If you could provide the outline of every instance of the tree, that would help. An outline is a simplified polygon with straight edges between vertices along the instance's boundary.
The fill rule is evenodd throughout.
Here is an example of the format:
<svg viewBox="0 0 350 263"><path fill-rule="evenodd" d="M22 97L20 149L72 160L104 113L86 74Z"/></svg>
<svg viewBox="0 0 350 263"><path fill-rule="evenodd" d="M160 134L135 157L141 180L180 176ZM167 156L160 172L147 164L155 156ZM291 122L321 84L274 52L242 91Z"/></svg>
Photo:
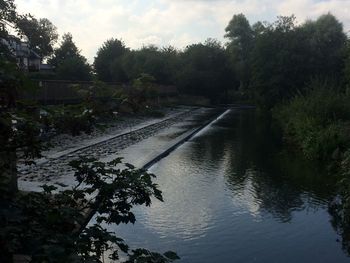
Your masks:
<svg viewBox="0 0 350 263"><path fill-rule="evenodd" d="M63 35L63 39L59 48L54 51L54 55L49 61L50 64L56 67L56 71L58 75L61 79L72 80L80 80L87 81L92 79L91 67L87 62L86 58L80 54L80 50L77 47L73 41L72 35L69 33Z"/></svg>
<svg viewBox="0 0 350 263"><path fill-rule="evenodd" d="M227 44L227 48L229 55L232 67L236 75L240 81L240 89L243 90L247 88L249 84L250 73L249 62L250 53L251 53L253 45L253 31L249 23L249 22L243 14L238 14L233 16L225 30L226 32L225 37L229 39L230 42Z"/></svg>
<svg viewBox="0 0 350 263"><path fill-rule="evenodd" d="M106 41L99 49L95 58L94 63L94 68L97 75L98 79L107 82L122 82L126 80L126 75L122 68L121 64L121 60L122 56L128 52L129 50L121 40L115 39L112 38Z"/></svg>
<svg viewBox="0 0 350 263"><path fill-rule="evenodd" d="M204 43L194 44L187 47L182 55L182 63L178 75L177 84L181 91L188 94L204 96L208 98L213 102L218 101L219 97L231 87L233 83L233 75L229 68L227 57L224 49L219 42L213 39L209 39Z"/></svg>
<svg viewBox="0 0 350 263"><path fill-rule="evenodd" d="M14 26L16 22L17 16L16 7L13 0L0 0L0 39L7 40L8 40L9 35L8 28L10 26ZM2 41L0 41L0 53L1 59L11 59L11 53L6 44Z"/></svg>
<svg viewBox="0 0 350 263"><path fill-rule="evenodd" d="M288 17L279 17L274 23L267 25L264 31L255 38L255 42L251 57L251 63L252 77L250 83L250 91L257 102L263 107L270 108L280 101L291 98L299 91L301 91L305 83L310 77L305 70L307 66L306 59L308 55L305 49L305 36L298 29L295 25L295 16Z"/></svg>
<svg viewBox="0 0 350 263"><path fill-rule="evenodd" d="M84 57L80 57L74 56L70 58L67 58L62 62L59 64L56 70L57 76L60 79L66 80L85 81L91 81L92 79L92 74L91 72L92 70L90 66Z"/></svg>
<svg viewBox="0 0 350 263"><path fill-rule="evenodd" d="M307 89L307 83L313 78L317 78L330 79L340 81L343 64L343 53L345 45L345 35L343 32L342 26L332 15L328 14L319 18L315 21L308 21L300 26L296 25L294 16L285 17L281 16L273 23L260 28L259 34L256 34L250 60L251 68L250 91L261 106L271 108L277 103L282 100L288 100L298 93L303 92Z"/></svg>
<svg viewBox="0 0 350 263"><path fill-rule="evenodd" d="M16 7L14 3L14 0L0 0L0 27L1 37L6 37L8 34L7 27L10 25L14 25L18 16L17 14Z"/></svg>
<svg viewBox="0 0 350 263"><path fill-rule="evenodd" d="M18 92L26 86L31 85L20 70L16 63L16 60L13 54L6 44L9 39L9 31L8 27L16 28L16 23L18 16L13 0L4 1L0 0L0 38L5 41L0 41L0 125L0 143L2 146L0 150L0 201L2 198L2 194L16 195L17 191L17 157L18 151L22 152L24 158L38 155L38 148L36 144L37 140L35 137L38 131L34 121L37 116L32 108L28 107L24 104L18 106L17 99Z"/></svg>
<svg viewBox="0 0 350 263"><path fill-rule="evenodd" d="M170 47L160 49L155 46L151 45L140 48L142 49L132 51L125 54L122 59L122 65L127 75L129 80L134 79L139 77L141 73L149 74L155 77L157 82L161 84L175 84L175 77L179 60L178 52L174 48Z"/></svg>
<svg viewBox="0 0 350 263"><path fill-rule="evenodd" d="M71 165L75 170L75 176L77 180L77 184L71 188L60 190L54 185L43 185L43 192L22 194L0 204L0 220L2 227L0 231L0 252L2 263L12 262L11 254L20 252L30 256L32 262L49 262L53 263L68 262L104 262L103 256L108 255L110 260L119 260L121 252L128 256L125 262L155 262L162 263L171 262L179 257L173 252L161 254L142 249L130 250L125 241L104 229L101 224L108 224L135 223L136 219L131 209L136 205L151 205L151 196L163 201L161 192L152 181L154 175L141 170L135 169L131 164L125 164L125 168L121 169L121 157L106 163L100 162L94 159L87 159L72 161ZM96 215L94 224L86 227L87 211L94 211ZM91 199L91 193L96 197ZM68 187L63 185L59 187Z"/></svg>
<svg viewBox="0 0 350 263"><path fill-rule="evenodd" d="M300 31L305 35L305 48L309 54L306 55L309 59L308 62L310 75L320 75L320 76L338 79L341 77L344 60L344 53L347 38L343 30L343 26L332 14L328 13L319 17L316 21L307 21L301 26Z"/></svg>
<svg viewBox="0 0 350 263"><path fill-rule="evenodd" d="M41 56L42 59L46 58L52 54L54 50L53 47L55 43L56 43L58 39L57 28L52 24L50 20L43 18L38 20L32 16L24 16L17 20L18 29L19 33L28 39L29 44L31 49Z"/></svg>
<svg viewBox="0 0 350 263"><path fill-rule="evenodd" d="M234 45L234 46L242 51L242 53L247 53L251 47L251 45L253 37L253 32L249 23L249 22L246 17L242 14L238 14L233 16L228 25L225 29L226 32L225 37L229 39L231 43L230 44Z"/></svg>
<svg viewBox="0 0 350 263"><path fill-rule="evenodd" d="M48 62L52 65L56 67L68 58L81 56L79 50L73 41L73 38L71 33L67 33L62 36L62 40L59 48L56 49L52 58L50 58Z"/></svg>

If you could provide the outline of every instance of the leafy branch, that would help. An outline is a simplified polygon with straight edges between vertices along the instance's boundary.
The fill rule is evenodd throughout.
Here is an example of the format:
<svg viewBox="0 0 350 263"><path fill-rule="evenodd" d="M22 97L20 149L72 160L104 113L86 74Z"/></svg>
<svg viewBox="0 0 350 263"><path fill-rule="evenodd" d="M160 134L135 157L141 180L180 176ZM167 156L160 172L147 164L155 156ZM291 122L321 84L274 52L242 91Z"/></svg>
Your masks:
<svg viewBox="0 0 350 263"><path fill-rule="evenodd" d="M151 205L152 196L162 201L162 195L156 184L151 181L155 176L143 170L136 169L131 164L123 164L121 158L105 163L89 158L71 162L72 167L76 170L75 177L78 183L70 189L65 188L59 191L57 186L51 185L42 185L43 192L36 193L32 192L19 194L17 197L2 204L0 212L0 220L3 227L0 231L0 255L10 255L18 253L30 255L32 262L102 262L102 256L106 253L111 260L118 260L122 252L127 258L127 262L171 262L179 257L173 252L161 254L142 249L130 250L124 240L103 228L101 224L135 223L136 219L131 209L135 205ZM86 222L89 211L96 211L96 223L88 226L81 231L77 230Z"/></svg>

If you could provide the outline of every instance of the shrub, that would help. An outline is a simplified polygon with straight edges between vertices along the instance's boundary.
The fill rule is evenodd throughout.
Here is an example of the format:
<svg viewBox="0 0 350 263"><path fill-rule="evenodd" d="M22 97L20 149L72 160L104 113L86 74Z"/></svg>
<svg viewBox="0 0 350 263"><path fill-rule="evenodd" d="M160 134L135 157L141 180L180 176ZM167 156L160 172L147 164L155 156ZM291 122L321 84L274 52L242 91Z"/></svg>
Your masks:
<svg viewBox="0 0 350 263"><path fill-rule="evenodd" d="M334 157L335 151L344 151L349 144L350 139L346 132L350 118L350 98L343 93L338 91L331 85L326 82L312 81L308 88L309 92L306 95L300 94L295 97L288 103L275 108L274 115L279 121L286 134L286 137L292 140L300 147L307 158L324 160Z"/></svg>
<svg viewBox="0 0 350 263"><path fill-rule="evenodd" d="M48 114L45 118L47 118L47 122L49 126L59 133L68 133L74 135L72 136L78 135L82 132L91 133L95 122L96 122L94 113L92 109L87 108L82 105L70 105L68 106L64 105L59 106L55 106L54 108L49 109Z"/></svg>
<svg viewBox="0 0 350 263"><path fill-rule="evenodd" d="M95 262L100 263L104 262L103 255L107 255L112 261L120 260L119 255L125 255L129 258L124 262L151 262L168 263L179 258L174 252L168 252L161 254L143 249L130 250L126 243L112 232L108 232L104 225L135 223L136 219L132 211L133 207L139 205L150 206L152 197L163 201L161 192L153 181L154 175L142 170L137 169L129 164L124 164L125 168L121 170L121 157L106 163L100 162L95 159L90 158L73 161L69 164L75 169L76 186L69 188L63 184L56 185L42 185L43 191L39 192L20 193L13 198L3 198L0 209L0 254L3 262L10 262L13 254L21 253L31 257L30 262ZM89 217L90 212L95 212L95 224L84 227ZM63 191L57 188L64 187Z"/></svg>

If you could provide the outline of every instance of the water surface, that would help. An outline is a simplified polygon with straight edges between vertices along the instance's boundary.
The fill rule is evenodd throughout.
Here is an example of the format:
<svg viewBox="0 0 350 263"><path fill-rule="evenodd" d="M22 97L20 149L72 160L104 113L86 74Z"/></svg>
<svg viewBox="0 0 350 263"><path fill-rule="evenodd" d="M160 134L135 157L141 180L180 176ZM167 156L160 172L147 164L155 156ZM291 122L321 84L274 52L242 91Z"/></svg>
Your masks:
<svg viewBox="0 0 350 263"><path fill-rule="evenodd" d="M283 151L270 128L269 122L258 118L254 110L231 110L228 114L152 167L151 171L157 175L157 182L163 192L164 203L154 200L151 207L137 207L134 211L138 220L135 225L122 225L111 229L126 240L131 247L141 247L162 252L170 250L176 251L181 258L181 262L350 262L339 241L339 237L330 223L331 217L328 212L328 205L334 194L334 183L317 167Z"/></svg>

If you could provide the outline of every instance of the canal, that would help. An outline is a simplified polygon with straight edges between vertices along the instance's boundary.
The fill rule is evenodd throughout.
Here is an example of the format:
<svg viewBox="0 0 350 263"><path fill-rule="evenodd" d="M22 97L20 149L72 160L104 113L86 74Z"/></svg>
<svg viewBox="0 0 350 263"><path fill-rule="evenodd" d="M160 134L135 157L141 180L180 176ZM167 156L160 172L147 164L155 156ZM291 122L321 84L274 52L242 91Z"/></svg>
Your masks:
<svg viewBox="0 0 350 263"><path fill-rule="evenodd" d="M269 122L258 117L255 110L233 110L205 129L150 169L157 177L156 181L163 192L164 202L154 200L151 207L136 207L134 211L137 219L135 225L110 226L109 230L114 231L125 240L132 248L141 247L160 252L171 250L176 252L181 258L181 262L350 262L349 258L342 248L341 239L332 226L332 218L328 211L329 202L333 199L335 190L334 182L318 166L302 160L290 152L284 151L278 138L271 129Z"/></svg>

